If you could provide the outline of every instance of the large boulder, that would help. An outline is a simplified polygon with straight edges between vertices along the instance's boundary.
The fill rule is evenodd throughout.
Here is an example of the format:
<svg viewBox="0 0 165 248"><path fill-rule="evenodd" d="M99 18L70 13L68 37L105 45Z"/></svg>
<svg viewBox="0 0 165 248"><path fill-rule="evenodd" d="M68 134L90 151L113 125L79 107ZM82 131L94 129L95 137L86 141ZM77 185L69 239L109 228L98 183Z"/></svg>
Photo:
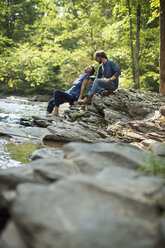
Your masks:
<svg viewBox="0 0 165 248"><path fill-rule="evenodd" d="M60 248L66 247L71 248L76 248L111 247L116 248L120 247L135 248L164 248L163 238L159 230L158 213L156 208L149 204L143 204L135 200L126 198L109 190L104 188L97 182L91 178L79 176L71 178L49 186L37 185L30 184L20 185L17 190L18 195L12 209L11 214L18 230L21 230L21 236L28 247L35 248L55 247ZM5 235L7 242L10 238L9 233Z"/></svg>
<svg viewBox="0 0 165 248"><path fill-rule="evenodd" d="M141 166L150 163L153 158L151 154L143 151L136 147L132 145L120 143L121 144L104 143L88 144L74 143L70 143L64 146L64 154L65 158L71 160L79 167L82 172L92 174L97 172L107 167L116 166L129 168L133 169L137 169ZM155 162L159 163L163 163L164 159L160 157L155 156Z"/></svg>

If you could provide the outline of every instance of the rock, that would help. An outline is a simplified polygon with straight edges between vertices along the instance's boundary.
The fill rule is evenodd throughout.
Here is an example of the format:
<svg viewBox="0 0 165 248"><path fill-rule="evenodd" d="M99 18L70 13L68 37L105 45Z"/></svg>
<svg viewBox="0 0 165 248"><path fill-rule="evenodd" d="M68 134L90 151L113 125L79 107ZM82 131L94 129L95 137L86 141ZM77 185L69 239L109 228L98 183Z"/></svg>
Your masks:
<svg viewBox="0 0 165 248"><path fill-rule="evenodd" d="M38 159L27 166L7 169L3 170L0 170L0 193L4 190L13 189L15 189L18 184L28 182L38 183L43 184L47 184L58 180L72 174L78 173L80 172L79 168L70 161L61 159L55 159L51 157L49 160L47 158L43 159Z"/></svg>
<svg viewBox="0 0 165 248"><path fill-rule="evenodd" d="M154 205L165 209L165 179L158 178L151 176L146 176L137 171L126 168L116 167L109 167L111 168L106 168L104 169L96 175L96 179L100 181L105 188L114 193L117 194L121 195L127 198L137 200L137 201L145 204Z"/></svg>
<svg viewBox="0 0 165 248"><path fill-rule="evenodd" d="M31 160L35 160L43 158L47 158L49 159L51 157L57 158L57 159L61 158L62 160L63 156L63 151L55 148L41 148L43 149L39 149L33 152L30 156Z"/></svg>
<svg viewBox="0 0 165 248"><path fill-rule="evenodd" d="M19 167L15 168L15 167L8 169L0 170L0 192L7 189L15 189L16 187L19 183L32 182L37 182L36 178L33 177L33 169L28 166L23 166L25 167Z"/></svg>
<svg viewBox="0 0 165 248"><path fill-rule="evenodd" d="M35 124L40 127L44 127L45 128L51 125L53 121L52 118L46 117L41 117L43 118L36 116L32 116L33 119Z"/></svg>
<svg viewBox="0 0 165 248"><path fill-rule="evenodd" d="M114 123L118 122L120 120L124 122L128 122L126 121L130 120L126 118L126 115L125 115L120 112L112 110L104 110L105 118L106 121L111 124Z"/></svg>
<svg viewBox="0 0 165 248"><path fill-rule="evenodd" d="M160 114L164 116L165 116L165 106L162 106L159 110Z"/></svg>
<svg viewBox="0 0 165 248"><path fill-rule="evenodd" d="M116 248L120 247L135 248L164 248L163 238L159 230L158 213L155 207L147 204L143 204L132 199L127 199L121 195L115 194L104 188L97 182L91 178L76 176L52 185L48 186L28 184L20 185L17 190L18 196L12 208L11 215L15 221L17 229L21 229L22 237L28 247L35 248L46 248L44 247L54 248L54 244L59 248L67 247L72 248L90 248L111 247Z"/></svg>
<svg viewBox="0 0 165 248"><path fill-rule="evenodd" d="M24 126L34 126L33 120L31 118L27 118L23 117L20 119L20 124Z"/></svg>
<svg viewBox="0 0 165 248"><path fill-rule="evenodd" d="M136 169L143 165L150 163L151 159L151 155L148 153L141 150L134 146L123 144L122 143L118 144L99 143L93 144L70 143L64 146L64 154L65 158L71 160L80 168L81 172L89 174L94 174L99 171L107 167L116 166L129 168ZM155 156L155 160L158 164L164 161L164 160L160 158Z"/></svg>
<svg viewBox="0 0 165 248"><path fill-rule="evenodd" d="M12 136L10 137L16 136L23 137L27 137L27 134L19 129L17 128L12 128L8 127L10 128L2 127L0 129L0 134L3 135Z"/></svg>
<svg viewBox="0 0 165 248"><path fill-rule="evenodd" d="M14 136L18 137L29 138L36 139L41 138L42 134L42 133L44 129L37 127L26 127L26 129L20 130L20 128L3 127L1 128L0 129L0 134L3 135L11 137L16 137Z"/></svg>
<svg viewBox="0 0 165 248"><path fill-rule="evenodd" d="M165 157L165 143L161 142L155 142L149 145L151 146L149 147L151 152L155 155L161 156Z"/></svg>
<svg viewBox="0 0 165 248"><path fill-rule="evenodd" d="M25 244L21 237L21 232L19 231L14 223L15 222L9 222L7 225L7 227L3 233L1 237L0 244L0 248L28 248Z"/></svg>
<svg viewBox="0 0 165 248"><path fill-rule="evenodd" d="M49 139L57 141L66 142L72 141L87 142L92 142L97 141L102 137L98 134L97 133L85 128L79 124L77 123L71 124L73 123L63 122L56 122L56 125L49 126L47 129L48 129L49 133L47 133L43 134L43 140L49 140Z"/></svg>
<svg viewBox="0 0 165 248"><path fill-rule="evenodd" d="M63 159L55 159L52 157L48 160L47 158L43 159L38 159L30 164L30 166L33 170L33 177L35 177L40 183L43 182L50 183L54 181L56 181L69 175L80 173L80 171L78 167L70 161Z"/></svg>
<svg viewBox="0 0 165 248"><path fill-rule="evenodd" d="M99 142L100 138L105 139L106 142L119 140L122 142L139 142L141 147L146 148L147 140L159 141L163 141L165 138L164 132L165 128L163 113L165 104L165 99L160 94L141 90L129 89L118 89L115 93L105 97L101 97L98 93L92 98L92 104L88 106L81 106L76 102L65 111L62 119L65 123L61 124L53 123L44 123L40 124L41 120L39 120L38 125L46 126L52 134L48 136L44 135L42 138L52 140L60 140L60 138L65 141L97 142ZM114 125L119 121L123 123L117 132L113 132L112 131L110 125ZM98 135L93 135L93 130ZM103 130L104 136L100 135ZM133 130L127 132L128 128ZM112 137L115 133L115 139ZM124 128L127 123L128 127ZM71 129L67 128L71 125ZM59 124L62 127L59 129ZM132 121L132 127L130 124ZM89 132L91 130L91 135ZM80 123L81 127L79 128ZM78 127L78 131L76 127Z"/></svg>
<svg viewBox="0 0 165 248"><path fill-rule="evenodd" d="M151 110L148 106L143 104L144 103L134 102L127 102L126 104L128 113L131 117L138 120L139 119L145 118L149 113L151 113L152 108Z"/></svg>

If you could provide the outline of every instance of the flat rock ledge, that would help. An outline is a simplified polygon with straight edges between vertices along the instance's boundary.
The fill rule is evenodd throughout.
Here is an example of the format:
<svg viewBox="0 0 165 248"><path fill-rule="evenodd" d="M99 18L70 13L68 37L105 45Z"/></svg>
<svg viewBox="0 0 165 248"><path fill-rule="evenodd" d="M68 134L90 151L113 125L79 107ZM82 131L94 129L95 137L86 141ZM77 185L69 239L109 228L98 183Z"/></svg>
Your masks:
<svg viewBox="0 0 165 248"><path fill-rule="evenodd" d="M73 141L80 142L94 143L99 142L107 142L105 143L118 142L131 143L142 148L148 149L149 145L154 142L165 142L165 97L157 93L131 89L128 90L124 89L118 89L115 93L102 97L97 93L93 98L92 105L85 106L81 106L76 102L72 105L59 117L46 118L34 117L34 121L38 126L46 128L45 132L43 133L42 140L47 140L69 142Z"/></svg>
<svg viewBox="0 0 165 248"><path fill-rule="evenodd" d="M161 248L165 247L165 220L164 216L165 206L165 178L152 176L147 174L140 170L141 166L147 165L151 165L152 161L157 164L165 164L164 143L155 143L151 147L150 152L141 150L137 147L130 144L118 143L80 143L72 142L65 145L58 153L56 149L44 150L33 155L34 161L28 165L22 167L0 170L0 248L66 248L64 247L73 248L118 248L122 247L133 248Z"/></svg>

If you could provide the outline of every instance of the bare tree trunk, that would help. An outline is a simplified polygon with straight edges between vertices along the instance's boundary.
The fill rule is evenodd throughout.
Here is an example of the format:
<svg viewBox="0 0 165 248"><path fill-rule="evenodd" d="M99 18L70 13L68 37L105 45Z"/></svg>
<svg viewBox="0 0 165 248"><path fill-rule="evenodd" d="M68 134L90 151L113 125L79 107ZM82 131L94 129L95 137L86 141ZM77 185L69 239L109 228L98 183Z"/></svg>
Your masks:
<svg viewBox="0 0 165 248"><path fill-rule="evenodd" d="M165 95L165 2L164 0L160 0L160 87L159 91L161 95L162 94Z"/></svg>
<svg viewBox="0 0 165 248"><path fill-rule="evenodd" d="M141 10L141 6L142 5L138 4L137 9L137 25L136 38L135 53L135 86L133 86L137 89L139 89L139 57L140 41L140 26Z"/></svg>
<svg viewBox="0 0 165 248"><path fill-rule="evenodd" d="M134 84L135 82L135 64L134 55L133 40L133 32L132 17L131 8L130 4L130 0L127 0L127 3L129 14L130 30L130 38L131 52L132 68L132 78Z"/></svg>

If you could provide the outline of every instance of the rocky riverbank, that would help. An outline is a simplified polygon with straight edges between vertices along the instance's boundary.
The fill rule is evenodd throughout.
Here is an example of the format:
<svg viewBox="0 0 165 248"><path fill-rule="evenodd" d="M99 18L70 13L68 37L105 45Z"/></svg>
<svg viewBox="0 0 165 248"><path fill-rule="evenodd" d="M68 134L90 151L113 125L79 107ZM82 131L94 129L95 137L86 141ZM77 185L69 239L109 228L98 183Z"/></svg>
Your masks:
<svg viewBox="0 0 165 248"><path fill-rule="evenodd" d="M31 157L33 162L19 168L12 168L0 171L0 223L1 229L0 248L62 248L66 247L73 248L111 248L125 247L130 248L163 248L165 244L165 179L162 172L165 168L165 97L155 93L140 91L119 89L117 92L106 97L94 96L92 105L83 109L75 103L59 117L48 118L35 116L34 121L38 126L44 128L43 140L68 142L61 151L54 148L43 148L33 153Z"/></svg>
<svg viewBox="0 0 165 248"><path fill-rule="evenodd" d="M69 142L72 141L87 142L91 143L96 142L124 142L133 144L143 148L147 148L152 143L156 141L161 142L165 142L165 97L155 93L131 89L127 90L119 89L114 93L104 97L97 95L93 98L92 105L81 107L78 103L74 103L68 110L64 111L64 113L61 117L45 118L41 118L35 115L34 120L37 125L47 128L43 136L43 140L49 140Z"/></svg>

